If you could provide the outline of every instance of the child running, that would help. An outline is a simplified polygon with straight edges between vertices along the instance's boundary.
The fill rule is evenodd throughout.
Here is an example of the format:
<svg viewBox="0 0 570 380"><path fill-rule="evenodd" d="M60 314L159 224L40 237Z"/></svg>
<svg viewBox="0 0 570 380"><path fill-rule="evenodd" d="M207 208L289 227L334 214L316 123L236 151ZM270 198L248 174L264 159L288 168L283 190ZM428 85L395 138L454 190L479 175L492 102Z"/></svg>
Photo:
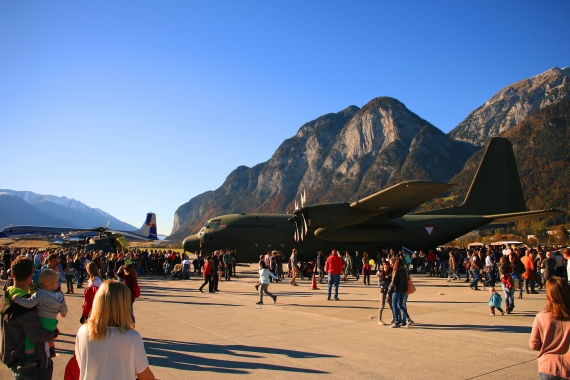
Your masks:
<svg viewBox="0 0 570 380"><path fill-rule="evenodd" d="M272 294L267 290L269 286L270 282L269 276L273 277L276 281L279 278L268 269L266 264L264 261L260 261L258 266L259 270L259 279L258 281L260 285L259 292L259 301L255 304L262 305L263 303L263 292L264 292L273 299L274 303L276 303L277 296Z"/></svg>
<svg viewBox="0 0 570 380"><path fill-rule="evenodd" d="M23 307L30 308L37 306L38 318L45 330L50 331L55 331L58 323L57 318L58 313L64 318L68 311L63 292L57 290L59 286L58 282L59 276L56 271L49 269L44 269L39 275L38 280L41 287L38 291L29 298L22 298L20 294L14 294L12 300ZM36 367L37 363L35 359L35 344L30 342L26 336L25 342L26 356L26 361L18 367L18 370L24 371ZM49 343L49 351L52 358L56 356L54 342L52 339Z"/></svg>
<svg viewBox="0 0 570 380"><path fill-rule="evenodd" d="M502 297L495 291L495 287L493 286L492 286L488 288L490 293L491 293L491 297L488 304L490 305L491 311L491 316L495 316L495 308L500 312L501 312L502 317L505 313L501 308Z"/></svg>

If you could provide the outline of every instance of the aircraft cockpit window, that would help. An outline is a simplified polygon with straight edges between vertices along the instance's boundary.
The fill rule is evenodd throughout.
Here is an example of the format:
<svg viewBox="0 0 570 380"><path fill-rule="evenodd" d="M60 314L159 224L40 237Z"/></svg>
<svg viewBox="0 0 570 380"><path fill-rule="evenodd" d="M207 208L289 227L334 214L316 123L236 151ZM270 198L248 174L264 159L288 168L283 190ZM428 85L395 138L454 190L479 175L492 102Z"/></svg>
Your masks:
<svg viewBox="0 0 570 380"><path fill-rule="evenodd" d="M207 222L204 226L204 228L209 228L209 226L210 222Z"/></svg>

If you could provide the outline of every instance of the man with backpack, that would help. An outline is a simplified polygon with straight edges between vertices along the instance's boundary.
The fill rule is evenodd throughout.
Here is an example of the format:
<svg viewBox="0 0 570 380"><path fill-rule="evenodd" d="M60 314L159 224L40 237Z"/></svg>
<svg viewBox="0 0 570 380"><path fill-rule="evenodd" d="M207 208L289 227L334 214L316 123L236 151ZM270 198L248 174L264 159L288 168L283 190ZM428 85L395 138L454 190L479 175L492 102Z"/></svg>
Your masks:
<svg viewBox="0 0 570 380"><path fill-rule="evenodd" d="M52 379L53 363L46 353L46 343L56 338L59 334L59 330L51 331L45 330L39 320L36 307L26 308L12 302L12 295L19 295L25 298L29 297L28 291L34 272L34 262L21 255L12 263L11 270L14 280L14 286L10 286L4 293L0 301L1 326L0 333L0 360L11 369L14 379ZM27 370L18 370L18 365L26 360L26 355L24 341L26 337L36 345L35 352L35 358L39 364L35 367Z"/></svg>

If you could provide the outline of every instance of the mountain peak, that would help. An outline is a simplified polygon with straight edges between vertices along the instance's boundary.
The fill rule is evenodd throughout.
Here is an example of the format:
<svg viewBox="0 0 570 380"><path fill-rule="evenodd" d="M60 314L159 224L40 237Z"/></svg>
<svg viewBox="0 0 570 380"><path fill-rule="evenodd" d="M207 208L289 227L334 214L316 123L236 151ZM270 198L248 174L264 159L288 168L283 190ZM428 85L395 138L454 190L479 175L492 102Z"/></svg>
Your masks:
<svg viewBox="0 0 570 380"><path fill-rule="evenodd" d="M530 116L535 111L556 103L563 99L570 99L570 69L554 67L542 73L507 86L494 95L481 106L469 114L464 120L448 134L455 139L467 142L477 146L482 146L489 138L497 136L501 133L507 131Z"/></svg>

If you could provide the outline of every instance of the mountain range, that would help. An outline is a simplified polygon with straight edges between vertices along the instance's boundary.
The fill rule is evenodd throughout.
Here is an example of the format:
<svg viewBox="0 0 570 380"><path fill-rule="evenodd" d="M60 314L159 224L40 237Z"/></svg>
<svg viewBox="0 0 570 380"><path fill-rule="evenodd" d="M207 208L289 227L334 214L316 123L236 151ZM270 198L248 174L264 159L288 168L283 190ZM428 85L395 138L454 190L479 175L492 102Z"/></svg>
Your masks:
<svg viewBox="0 0 570 380"><path fill-rule="evenodd" d="M42 195L28 191L16 191L8 189L0 189L0 229L10 225L31 225L63 227L90 228L104 226L109 222L109 229L136 230L134 226L121 221L109 214L97 208L92 208L79 201L65 197L60 197L52 195Z"/></svg>
<svg viewBox="0 0 570 380"><path fill-rule="evenodd" d="M269 160L252 167L238 166L218 189L200 194L178 208L175 214L171 240L181 239L197 231L204 222L214 216L233 213L272 212L280 213L293 211L294 200L305 190L309 203L354 201L402 181L419 179L458 183L450 197L432 202L425 207L436 208L459 202L464 196L483 154L481 147L492 137L502 135L510 138L514 145L528 206L533 209L555 207L568 210L568 186L563 185L570 174L568 155L562 148L569 146L566 137L570 130L565 122L570 114L567 105L570 99L570 68L553 68L548 71L505 87L469 115L447 134L412 112L397 100L389 97L375 98L361 108L351 106L337 113L326 114L301 126L296 135L284 141ZM556 143L556 156L548 153L552 146L547 143L553 132L550 126L555 126L560 138ZM539 186L533 186L539 173L544 174ZM570 222L570 217L566 216L561 222Z"/></svg>

